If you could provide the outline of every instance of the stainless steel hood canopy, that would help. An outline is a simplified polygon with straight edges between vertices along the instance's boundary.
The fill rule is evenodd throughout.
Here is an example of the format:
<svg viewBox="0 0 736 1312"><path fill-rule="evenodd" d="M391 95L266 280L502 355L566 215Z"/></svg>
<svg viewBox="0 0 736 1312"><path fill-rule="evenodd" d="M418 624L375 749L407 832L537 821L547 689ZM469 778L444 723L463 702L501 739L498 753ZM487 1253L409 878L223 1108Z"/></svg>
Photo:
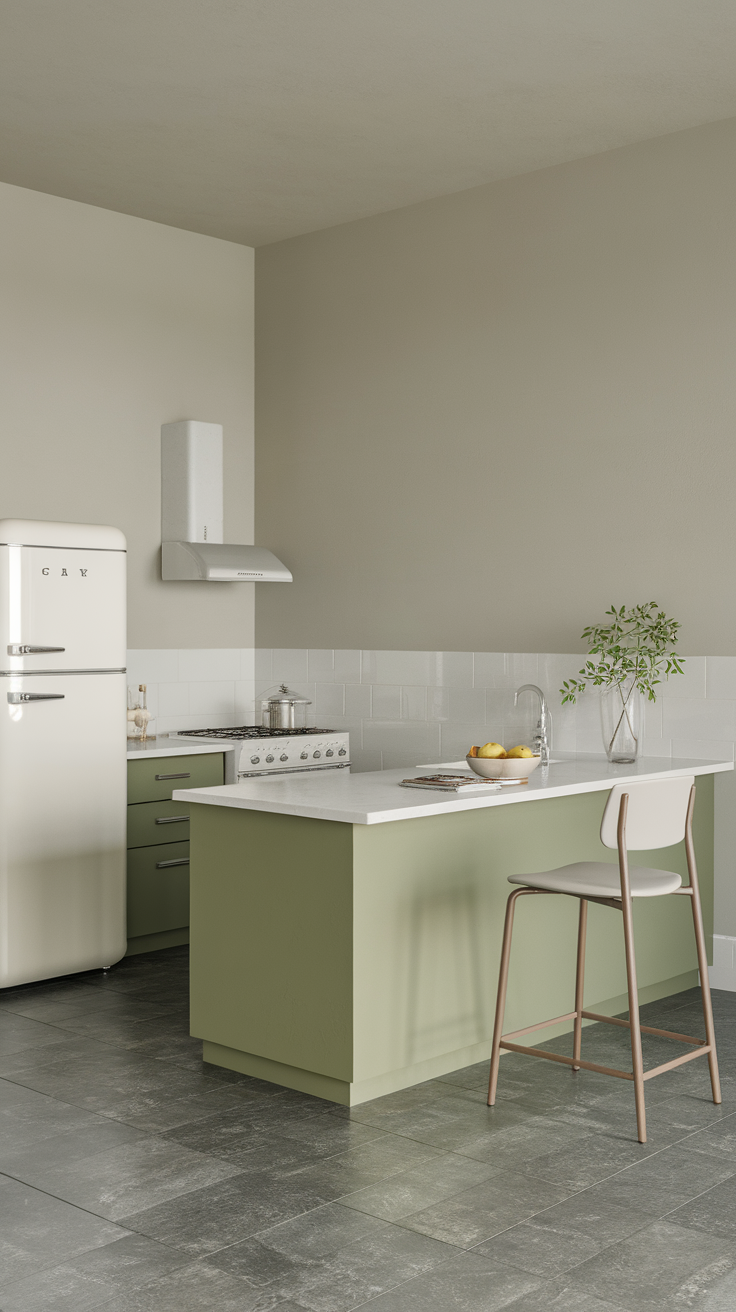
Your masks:
<svg viewBox="0 0 736 1312"><path fill-rule="evenodd" d="M223 542L223 450L222 425L191 420L185 420L161 426L162 519L162 578L166 581L246 581L293 582L291 572L267 549L246 544L227 544Z"/></svg>

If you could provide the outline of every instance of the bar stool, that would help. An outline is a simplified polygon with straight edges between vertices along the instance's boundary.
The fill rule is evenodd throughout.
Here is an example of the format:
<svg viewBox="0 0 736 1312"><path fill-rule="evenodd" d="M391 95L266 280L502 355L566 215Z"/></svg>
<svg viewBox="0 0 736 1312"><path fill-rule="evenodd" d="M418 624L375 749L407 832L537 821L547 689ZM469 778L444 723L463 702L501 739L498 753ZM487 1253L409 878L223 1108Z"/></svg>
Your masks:
<svg viewBox="0 0 736 1312"><path fill-rule="evenodd" d="M722 1103L700 896L692 834L692 820L696 790L693 775L671 779L636 782L612 787L603 815L599 838L608 849L618 849L618 866L603 862L578 862L538 874L509 877L509 883L521 885L508 898L502 949L489 1082L488 1106L494 1106L501 1048L570 1065L573 1071L583 1068L634 1082L639 1143L646 1142L644 1081L707 1053L714 1104ZM562 894L580 899L574 1012L504 1035L503 1029L515 902L526 894ZM632 898L665 896L673 893L690 897L700 975L706 1040L640 1025L632 909ZM588 901L622 911L630 1019L626 1021L584 1010L583 999L587 912ZM633 1071L622 1071L580 1059L583 1018L630 1028ZM636 851L663 848L685 840L689 886L684 886L678 873L643 867L628 867L628 846ZM568 1057L511 1042L527 1033L567 1020L573 1020L573 1057ZM695 1050L643 1072L641 1031L695 1045Z"/></svg>

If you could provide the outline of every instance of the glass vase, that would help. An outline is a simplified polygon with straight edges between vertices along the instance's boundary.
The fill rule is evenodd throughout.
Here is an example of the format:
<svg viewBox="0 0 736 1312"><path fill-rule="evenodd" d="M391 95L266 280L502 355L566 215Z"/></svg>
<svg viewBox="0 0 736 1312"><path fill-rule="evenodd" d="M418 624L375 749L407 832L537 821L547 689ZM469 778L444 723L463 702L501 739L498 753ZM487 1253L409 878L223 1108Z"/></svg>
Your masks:
<svg viewBox="0 0 736 1312"><path fill-rule="evenodd" d="M609 761L614 763L629 764L636 761L641 751L643 723L643 699L633 679L628 679L601 690L600 707L604 748Z"/></svg>

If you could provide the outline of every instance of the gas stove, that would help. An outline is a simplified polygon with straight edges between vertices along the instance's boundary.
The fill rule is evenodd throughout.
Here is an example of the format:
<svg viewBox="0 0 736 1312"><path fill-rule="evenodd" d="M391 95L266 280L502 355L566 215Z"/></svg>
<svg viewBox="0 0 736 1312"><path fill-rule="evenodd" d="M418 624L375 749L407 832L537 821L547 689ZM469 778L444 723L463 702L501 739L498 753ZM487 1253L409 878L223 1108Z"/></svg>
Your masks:
<svg viewBox="0 0 736 1312"><path fill-rule="evenodd" d="M247 725L246 726L182 731L169 736L181 739L228 741L237 743L236 754L237 778L350 767L349 735L341 731L315 728L283 729L274 730L266 727Z"/></svg>

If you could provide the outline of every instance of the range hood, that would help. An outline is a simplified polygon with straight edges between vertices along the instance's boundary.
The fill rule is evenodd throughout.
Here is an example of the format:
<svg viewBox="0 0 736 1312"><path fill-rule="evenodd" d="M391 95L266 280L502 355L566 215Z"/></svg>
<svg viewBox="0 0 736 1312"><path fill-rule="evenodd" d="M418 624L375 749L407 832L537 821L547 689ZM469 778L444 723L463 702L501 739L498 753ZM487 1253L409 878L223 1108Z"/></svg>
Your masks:
<svg viewBox="0 0 736 1312"><path fill-rule="evenodd" d="M223 543L223 431L221 425L202 421L184 420L163 425L161 430L162 524L162 578L166 581L247 581L292 582L292 574L274 554L264 548L243 544Z"/></svg>

